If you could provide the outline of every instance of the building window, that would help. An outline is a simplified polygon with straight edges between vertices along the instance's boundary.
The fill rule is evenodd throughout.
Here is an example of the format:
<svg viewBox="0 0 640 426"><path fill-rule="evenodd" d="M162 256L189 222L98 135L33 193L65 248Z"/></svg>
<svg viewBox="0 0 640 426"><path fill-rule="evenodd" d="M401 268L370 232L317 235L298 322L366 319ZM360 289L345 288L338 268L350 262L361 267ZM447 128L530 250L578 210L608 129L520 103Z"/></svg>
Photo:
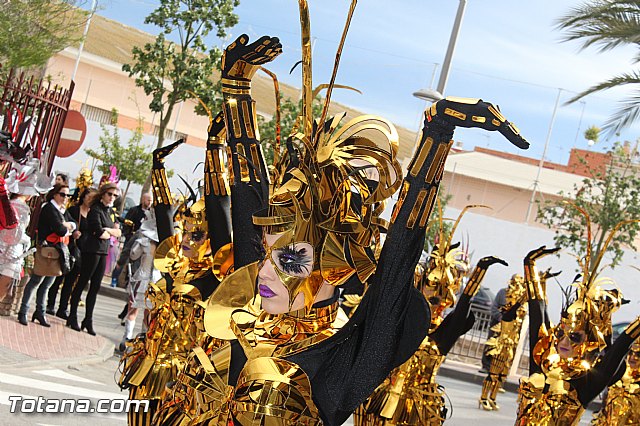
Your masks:
<svg viewBox="0 0 640 426"><path fill-rule="evenodd" d="M165 130L165 140L171 139L172 140L176 141L180 139L182 139L186 140L188 135L180 132L175 131L175 135L174 137L174 133L171 129L167 128ZM154 125L153 128L153 135L158 137L159 133L159 126Z"/></svg>
<svg viewBox="0 0 640 426"><path fill-rule="evenodd" d="M112 113L110 110L107 110L88 105L84 104L86 105L82 105L81 111L83 115L87 121L92 121L97 122L101 124L107 125L111 125Z"/></svg>

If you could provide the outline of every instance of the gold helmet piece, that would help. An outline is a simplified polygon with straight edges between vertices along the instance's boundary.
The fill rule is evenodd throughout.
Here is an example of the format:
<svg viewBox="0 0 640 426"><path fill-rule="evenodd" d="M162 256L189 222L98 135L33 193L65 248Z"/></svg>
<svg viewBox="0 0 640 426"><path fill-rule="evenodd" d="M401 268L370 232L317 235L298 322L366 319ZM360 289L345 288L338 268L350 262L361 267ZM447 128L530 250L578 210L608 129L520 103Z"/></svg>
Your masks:
<svg viewBox="0 0 640 426"><path fill-rule="evenodd" d="M390 121L367 114L340 125L345 114L327 118L327 112L342 45L339 49L331 82L327 86L327 95L321 117L312 117L311 101L315 95L312 90L309 18L305 0L300 5L303 38L303 87L302 112L289 138L288 146L295 148L286 155L275 154L274 174L275 178L268 209L254 216L254 223L264 227L265 233L279 235L277 242L267 249L265 261L272 261L278 274L288 289L291 304L299 293L305 294L305 308L310 308L321 285L325 282L338 287L356 273L361 282L365 282L375 271L375 253L378 245L380 228L385 225L377 216L381 210L376 208L399 188L402 178L401 168L396 158L399 135ZM312 258L312 264L303 271L292 273L272 259L271 252L286 249L296 252L302 250Z"/></svg>

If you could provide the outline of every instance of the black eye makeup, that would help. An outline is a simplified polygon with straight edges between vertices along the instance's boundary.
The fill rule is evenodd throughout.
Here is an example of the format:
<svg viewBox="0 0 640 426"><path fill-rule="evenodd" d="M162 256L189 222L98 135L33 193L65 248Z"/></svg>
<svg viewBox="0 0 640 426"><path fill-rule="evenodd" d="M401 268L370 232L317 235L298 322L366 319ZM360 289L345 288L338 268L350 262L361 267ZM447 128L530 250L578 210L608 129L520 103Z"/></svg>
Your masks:
<svg viewBox="0 0 640 426"><path fill-rule="evenodd" d="M289 245L273 251L273 259L277 262L278 269L287 274L299 276L307 276L310 274L313 264L313 259L307 248L303 247L298 248L294 245Z"/></svg>
<svg viewBox="0 0 640 426"><path fill-rule="evenodd" d="M203 240L205 236L205 232L203 231L194 231L192 232L191 233L191 239L194 241L199 241Z"/></svg>

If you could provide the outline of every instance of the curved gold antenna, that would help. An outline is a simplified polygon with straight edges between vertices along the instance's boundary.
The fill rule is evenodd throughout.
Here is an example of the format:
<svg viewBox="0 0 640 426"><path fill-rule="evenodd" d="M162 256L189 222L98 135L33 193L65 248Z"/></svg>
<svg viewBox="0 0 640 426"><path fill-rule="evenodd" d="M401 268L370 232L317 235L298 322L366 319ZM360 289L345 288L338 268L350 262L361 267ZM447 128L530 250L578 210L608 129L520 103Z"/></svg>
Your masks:
<svg viewBox="0 0 640 426"><path fill-rule="evenodd" d="M312 104L313 97L312 96L312 51L311 46L310 23L308 4L306 0L299 0L299 8L301 28L302 67L302 109L301 114L303 122L302 126L304 135L306 140L304 144L308 144L307 148L313 150L313 145L311 140L313 129ZM313 156L313 151L309 152Z"/></svg>
<svg viewBox="0 0 640 426"><path fill-rule="evenodd" d="M193 91L189 90L186 90L186 92L192 95L200 104L205 110L208 116L209 120L209 125L208 130L210 130L213 120L213 115L211 111L206 104L202 101L200 97L196 95Z"/></svg>
<svg viewBox="0 0 640 426"><path fill-rule="evenodd" d="M590 215L582 208L570 201L564 200L563 203L573 206L579 212L584 216L587 224L587 246L585 258L584 263L584 274L590 274L593 269L591 263L591 255L592 249L591 245L592 237L592 231Z"/></svg>
<svg viewBox="0 0 640 426"><path fill-rule="evenodd" d="M315 99L319 94L322 90L330 88L328 83L324 83L319 85L313 90L312 97L312 99ZM351 86L346 85L334 84L333 88L338 88L350 90L357 92L359 94L363 94L360 90L355 88Z"/></svg>
<svg viewBox="0 0 640 426"><path fill-rule="evenodd" d="M595 278L600 271L595 272L603 258L607 248L610 244L613 239L614 235L619 231L622 226L632 223L640 223L640 220L636 219L632 219L630 220L624 220L619 222L610 232L601 249L592 268L593 272L589 276L587 284L587 289L589 289Z"/></svg>
<svg viewBox="0 0 640 426"><path fill-rule="evenodd" d="M346 21L336 55L331 78L327 89L327 93L319 123L322 127L327 115L333 89L338 70L342 52L352 17L358 0L352 0L350 6ZM316 146L320 133L319 131L312 144Z"/></svg>
<svg viewBox="0 0 640 426"><path fill-rule="evenodd" d="M482 208L493 209L489 206L485 205L466 205L460 213L453 226L449 235L448 240L446 245L447 249L451 245L451 241L459 223L466 212L471 209L478 208Z"/></svg>
<svg viewBox="0 0 640 426"><path fill-rule="evenodd" d="M279 83L276 74L265 68L261 66L259 69L271 77L274 85L275 98L276 108L275 112L276 118L276 130L274 152L273 164L278 164L280 157L281 133L281 111Z"/></svg>

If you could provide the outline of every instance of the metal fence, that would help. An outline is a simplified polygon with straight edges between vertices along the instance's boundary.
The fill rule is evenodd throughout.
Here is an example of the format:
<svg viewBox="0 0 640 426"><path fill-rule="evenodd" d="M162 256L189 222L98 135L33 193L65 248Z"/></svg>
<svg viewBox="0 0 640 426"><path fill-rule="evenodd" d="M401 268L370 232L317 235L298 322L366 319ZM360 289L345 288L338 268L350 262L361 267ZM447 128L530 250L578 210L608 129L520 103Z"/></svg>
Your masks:
<svg viewBox="0 0 640 426"><path fill-rule="evenodd" d="M486 341L488 339L490 326L490 311L485 308L482 308L472 305L471 310L475 316L475 321L471 330L459 338L456 343L447 356L447 359L455 360L480 367ZM525 344L521 355L518 359L513 361L518 363L517 375L528 375L529 350L528 339L528 330L525 329L521 332L525 333Z"/></svg>
<svg viewBox="0 0 640 426"><path fill-rule="evenodd" d="M475 316L475 321L471 330L459 338L456 343L447 356L447 358L481 366L481 360L485 344L489 334L490 312L486 309L477 307L472 305L471 310Z"/></svg>

